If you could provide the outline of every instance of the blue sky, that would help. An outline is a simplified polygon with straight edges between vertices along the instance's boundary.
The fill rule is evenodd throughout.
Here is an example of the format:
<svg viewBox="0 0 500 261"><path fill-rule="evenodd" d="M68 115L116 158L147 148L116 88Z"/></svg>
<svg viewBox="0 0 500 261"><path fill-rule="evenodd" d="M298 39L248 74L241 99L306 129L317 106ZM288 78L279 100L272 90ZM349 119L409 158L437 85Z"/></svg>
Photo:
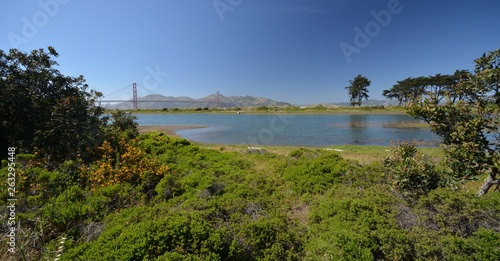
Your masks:
<svg viewBox="0 0 500 261"><path fill-rule="evenodd" d="M140 96L157 93L168 96L187 96L199 98L218 92L224 95L249 95L300 104L341 102L349 99L345 87L358 73L368 77L372 83L369 89L370 98L383 100L382 90L388 89L399 80L410 77L452 73L457 69L473 69L473 60L484 52L500 48L499 17L500 1L494 0L467 1L463 0L432 1L428 0L206 0L164 0L101 1L51 0L29 1L7 0L0 2L0 49L18 48L23 51L54 46L59 53L59 71L70 76L84 75L90 87L114 99L131 99L131 83L138 83Z"/></svg>

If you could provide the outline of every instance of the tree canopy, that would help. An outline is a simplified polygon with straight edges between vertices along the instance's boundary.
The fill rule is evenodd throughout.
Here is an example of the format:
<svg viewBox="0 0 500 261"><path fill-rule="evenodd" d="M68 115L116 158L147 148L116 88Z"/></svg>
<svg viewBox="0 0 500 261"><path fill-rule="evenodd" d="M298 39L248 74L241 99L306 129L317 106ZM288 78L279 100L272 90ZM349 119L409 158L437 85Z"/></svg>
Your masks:
<svg viewBox="0 0 500 261"><path fill-rule="evenodd" d="M500 148L500 138L499 134L500 120L499 114L500 110L500 49L488 53L475 60L475 66L474 75L464 71L458 71L449 76L437 75L433 77L426 78L424 86L428 86L431 90L422 100L416 99L414 103L408 108L408 112L412 115L428 122L432 130L443 138L444 149L448 168L448 178L450 183L459 180L477 179L483 173L489 173L478 194L483 196L493 184L498 184L497 176L500 159L498 155Z"/></svg>
<svg viewBox="0 0 500 261"><path fill-rule="evenodd" d="M356 105L361 106L362 102L362 99L368 99L369 96L367 87L371 84L371 81L367 78L366 77L359 74L354 79L349 81L350 85L346 87L345 87L348 91L350 98L350 102L352 106Z"/></svg>
<svg viewBox="0 0 500 261"><path fill-rule="evenodd" d="M87 152L92 147L99 144L99 140L102 135L101 128L105 123L106 119L101 117L104 109L94 106L94 100L102 94L98 92L88 91L88 87L83 76L74 77L62 75L55 67L59 64L53 59L59 56L53 47L48 47L47 51L43 49L34 50L29 53L24 53L16 49L12 49L7 53L0 49L0 118L2 133L0 137L1 150L6 152L6 147L14 146L24 153L38 153L49 160L70 159Z"/></svg>
<svg viewBox="0 0 500 261"><path fill-rule="evenodd" d="M460 88L459 83L465 81L471 73L466 70L456 70L454 74L448 75L436 74L431 76L409 77L396 83L391 89L384 90L382 95L391 100L396 99L400 105L410 105L414 103L431 97L439 102L443 100L446 97L450 98L453 102L464 99L464 93L457 88Z"/></svg>

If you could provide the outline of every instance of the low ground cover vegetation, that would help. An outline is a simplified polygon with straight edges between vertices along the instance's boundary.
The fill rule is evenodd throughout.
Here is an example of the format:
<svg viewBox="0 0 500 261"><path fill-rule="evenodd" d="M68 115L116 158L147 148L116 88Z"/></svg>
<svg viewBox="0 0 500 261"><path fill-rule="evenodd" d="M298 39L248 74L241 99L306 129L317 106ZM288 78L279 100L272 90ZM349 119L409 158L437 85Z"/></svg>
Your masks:
<svg viewBox="0 0 500 261"><path fill-rule="evenodd" d="M62 237L67 238L60 260L334 260L342 259L367 260L419 260L428 259L451 260L497 260L500 256L500 198L496 192L478 198L473 191L441 187L429 182L437 179L424 163L408 163L403 160L421 161L413 149L401 158L389 157L385 163L380 161L364 164L342 158L338 152L315 149L298 148L285 155L247 150L231 152L201 148L183 139L170 137L161 133L148 133L133 137L121 136L122 140L113 145L103 141L95 161L86 163L78 159L66 161L55 169L46 168L42 159L30 155L20 156L26 161L18 171L20 180L18 187L20 231L18 241L20 252L19 259L36 260L56 258ZM408 177L416 173L429 174L421 188L419 177L406 181L405 177L386 171L389 166L405 170ZM6 179L7 170L5 164L0 172L1 179ZM7 200L6 189L2 188L1 200Z"/></svg>

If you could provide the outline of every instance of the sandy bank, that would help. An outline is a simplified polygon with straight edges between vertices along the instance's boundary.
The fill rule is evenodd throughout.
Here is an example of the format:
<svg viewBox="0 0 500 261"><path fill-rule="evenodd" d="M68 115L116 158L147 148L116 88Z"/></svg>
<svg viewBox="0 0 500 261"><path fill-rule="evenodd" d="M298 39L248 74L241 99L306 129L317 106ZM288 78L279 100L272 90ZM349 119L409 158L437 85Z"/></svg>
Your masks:
<svg viewBox="0 0 500 261"><path fill-rule="evenodd" d="M158 132L162 132L168 135L173 136L180 136L175 134L175 132L182 130L192 129L201 128L207 127L208 126L196 125L164 125L162 126L138 126L139 132L141 133Z"/></svg>

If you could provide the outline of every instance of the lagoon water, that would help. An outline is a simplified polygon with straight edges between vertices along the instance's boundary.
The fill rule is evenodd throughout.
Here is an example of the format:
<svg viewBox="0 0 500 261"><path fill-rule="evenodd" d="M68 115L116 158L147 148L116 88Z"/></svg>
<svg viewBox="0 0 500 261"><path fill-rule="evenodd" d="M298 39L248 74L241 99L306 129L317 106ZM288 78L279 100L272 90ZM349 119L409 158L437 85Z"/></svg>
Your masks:
<svg viewBox="0 0 500 261"><path fill-rule="evenodd" d="M407 115L347 114L243 114L136 114L139 125L202 125L207 127L203 128L177 131L176 134L193 141L214 144L246 144L250 146L267 145L319 146L326 146L344 144L374 145L389 145L394 142L412 141L421 146L437 146L441 140L427 128L402 128L397 125L401 123L411 123L419 121Z"/></svg>

